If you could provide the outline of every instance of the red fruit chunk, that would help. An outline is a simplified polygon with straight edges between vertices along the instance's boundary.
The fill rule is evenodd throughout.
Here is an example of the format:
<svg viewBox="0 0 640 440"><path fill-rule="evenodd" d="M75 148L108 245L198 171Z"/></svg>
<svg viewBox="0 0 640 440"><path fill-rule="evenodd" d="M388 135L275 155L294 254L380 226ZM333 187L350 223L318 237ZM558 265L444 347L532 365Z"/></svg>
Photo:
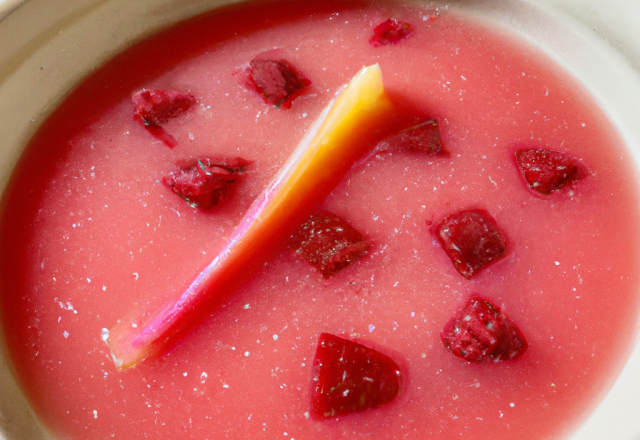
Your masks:
<svg viewBox="0 0 640 440"><path fill-rule="evenodd" d="M515 359L519 357L527 350L528 344L518 327L496 306L487 300L474 294L469 299L463 308L457 311L441 332L441 339L447 350L455 355L468 361L480 363L491 360L495 362Z"/></svg>
<svg viewBox="0 0 640 440"><path fill-rule="evenodd" d="M178 144L171 135L166 132L162 126L170 119L174 118L186 111L197 102L194 96L190 94L164 90L142 90L132 95L132 99L136 106L133 113L134 119L145 127L151 134L171 148Z"/></svg>
<svg viewBox="0 0 640 440"><path fill-rule="evenodd" d="M381 143L384 150L391 151L403 151L403 150L422 153L432 156L440 155L447 156L450 154L445 150L441 140L438 124L437 120L430 120L406 129L395 135L388 138Z"/></svg>
<svg viewBox="0 0 640 440"><path fill-rule="evenodd" d="M486 210L466 210L454 214L446 218L434 228L434 232L440 244L457 269L465 278L470 279L479 271L503 257L506 252L506 245L502 234L495 221Z"/></svg>
<svg viewBox="0 0 640 440"><path fill-rule="evenodd" d="M389 357L373 349L352 341L329 334L321 333L313 362L310 395L310 416L319 420L344 415L377 407L393 400L399 392L401 375L399 366Z"/></svg>
<svg viewBox="0 0 640 440"><path fill-rule="evenodd" d="M544 149L523 149L515 152L515 157L517 165L525 180L531 189L543 194L549 194L568 184L574 184L583 177L581 171L582 167L579 160L562 152Z"/></svg>
<svg viewBox="0 0 640 440"><path fill-rule="evenodd" d="M273 105L278 108L287 109L291 107L291 101L302 93L312 82L301 72L284 59L277 57L278 51L270 51L256 57L249 63L247 84L261 95L267 103Z"/></svg>
<svg viewBox="0 0 640 440"><path fill-rule="evenodd" d="M388 19L374 28L374 33L369 42L374 47L378 47L384 45L394 44L408 37L413 32L413 28L410 23L393 19Z"/></svg>
<svg viewBox="0 0 640 440"><path fill-rule="evenodd" d="M191 207L207 209L214 207L226 197L232 183L236 181L244 171L249 162L243 159L239 158L215 164L211 159L203 158L189 161L179 164L179 169L171 173L163 179L163 183L186 201Z"/></svg>
<svg viewBox="0 0 640 440"><path fill-rule="evenodd" d="M145 125L162 125L170 119L175 117L183 113L196 103L195 97L190 94L164 90L141 90L133 95L132 99L136 106L134 110L134 116L141 118Z"/></svg>
<svg viewBox="0 0 640 440"><path fill-rule="evenodd" d="M289 248L321 272L325 278L328 278L355 261L367 254L370 248L370 243L365 237L342 218L327 211L318 210L293 234L289 243Z"/></svg>

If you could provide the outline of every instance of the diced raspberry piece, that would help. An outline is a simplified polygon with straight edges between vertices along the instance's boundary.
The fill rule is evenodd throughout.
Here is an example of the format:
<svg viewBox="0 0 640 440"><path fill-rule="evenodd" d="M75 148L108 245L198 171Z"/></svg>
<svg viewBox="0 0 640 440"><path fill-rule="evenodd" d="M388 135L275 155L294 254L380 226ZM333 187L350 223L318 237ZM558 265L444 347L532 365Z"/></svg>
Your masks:
<svg viewBox="0 0 640 440"><path fill-rule="evenodd" d="M318 210L293 234L289 243L289 248L321 272L325 278L328 278L355 261L367 254L370 248L370 244L367 238L340 217L327 211Z"/></svg>
<svg viewBox="0 0 640 440"><path fill-rule="evenodd" d="M423 153L432 156L442 155L447 156L450 154L444 149L441 139L437 120L430 120L406 129L395 135L388 138L381 143L386 151L409 151Z"/></svg>
<svg viewBox="0 0 640 440"><path fill-rule="evenodd" d="M441 332L441 339L447 350L455 355L468 361L480 363L491 360L496 362L518 358L525 352L528 346L527 342L520 330L499 308L480 296L473 294L462 309L458 310Z"/></svg>
<svg viewBox="0 0 640 440"><path fill-rule="evenodd" d="M487 211L478 209L461 211L446 218L435 227L434 231L438 241L459 272L468 279L487 266L502 258L506 252L506 246L504 238L495 221Z"/></svg>
<svg viewBox="0 0 640 440"><path fill-rule="evenodd" d="M135 116L141 118L145 125L162 125L170 119L182 114L197 102L194 96L188 93L182 93L174 91L162 90L141 90L133 95L132 99L136 106L134 113Z"/></svg>
<svg viewBox="0 0 640 440"><path fill-rule="evenodd" d="M310 396L310 415L317 420L345 415L377 407L393 400L399 392L401 383L401 372L399 366L388 356L358 343L323 332L320 336L313 363Z"/></svg>
<svg viewBox="0 0 640 440"><path fill-rule="evenodd" d="M274 51L269 51L259 55L249 62L249 66L246 73L248 74L247 85L252 88L264 98L265 102L281 109L287 109L291 107L291 101L301 94L312 83L307 77L290 63L282 57L280 51L276 50Z"/></svg>
<svg viewBox="0 0 640 440"><path fill-rule="evenodd" d="M163 183L186 201L192 207L207 209L214 207L225 198L228 193L232 183L239 179L249 162L241 158L215 163L209 158L201 158L179 164L179 169L171 173L163 179Z"/></svg>
<svg viewBox="0 0 640 440"><path fill-rule="evenodd" d="M516 163L525 180L531 189L543 194L549 194L557 190L566 185L574 184L583 177L584 171L580 161L576 158L558 151L543 149L524 149L516 151L515 155Z"/></svg>
<svg viewBox="0 0 640 440"><path fill-rule="evenodd" d="M388 19L374 28L374 33L369 42L374 47L378 47L384 45L389 45L394 44L408 37L413 32L413 28L410 23L393 19Z"/></svg>
<svg viewBox="0 0 640 440"><path fill-rule="evenodd" d="M196 99L192 94L165 90L144 90L144 89L133 94L132 99L136 106L133 113L134 119L142 125L154 136L171 148L178 144L176 140L161 127L169 120L176 117L183 113L197 103Z"/></svg>

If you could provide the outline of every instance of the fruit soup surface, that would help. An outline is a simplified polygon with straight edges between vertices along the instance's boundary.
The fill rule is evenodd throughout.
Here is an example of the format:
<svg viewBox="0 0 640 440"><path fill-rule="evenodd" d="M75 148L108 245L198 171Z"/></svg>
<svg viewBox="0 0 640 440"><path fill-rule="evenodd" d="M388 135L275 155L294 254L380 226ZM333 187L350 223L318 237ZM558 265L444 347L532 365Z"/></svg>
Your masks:
<svg viewBox="0 0 640 440"><path fill-rule="evenodd" d="M191 20L130 49L99 70L73 93L37 132L5 198L1 233L2 321L19 380L35 410L49 428L62 438L288 438L468 438L554 438L571 430L607 391L633 343L638 306L638 201L635 170L620 138L592 98L557 65L517 40L449 9L434 10L412 5L370 5L331 1L264 4L232 8ZM387 90L427 119L436 119L448 155L428 156L403 151L376 155L356 165L320 207L341 216L371 240L370 254L328 278L284 248L232 294L214 314L168 353L119 374L101 337L102 328L181 289L218 253L254 198L261 192L338 89L363 66L379 62ZM403 369L402 393L392 402L369 411L321 421L308 418L311 368L319 335L324 332L355 339L392 357ZM473 292L493 301L519 326L530 347L516 360L473 364L451 355L439 340L442 328ZM467 209L487 210L505 235L507 255L469 280L460 275L438 243L430 227L452 213ZM198 157L242 157L252 163L224 202L210 210L193 209L161 182L178 161ZM256 55L275 48L313 83L285 109L272 107L233 74ZM513 158L517 148L550 148L579 157L590 174L578 183L548 196L536 195L525 185ZM170 149L133 120L131 94L143 88L190 92L199 104L164 125L178 143ZM413 33L395 44L376 47L369 43L374 27L390 18L411 22Z"/></svg>

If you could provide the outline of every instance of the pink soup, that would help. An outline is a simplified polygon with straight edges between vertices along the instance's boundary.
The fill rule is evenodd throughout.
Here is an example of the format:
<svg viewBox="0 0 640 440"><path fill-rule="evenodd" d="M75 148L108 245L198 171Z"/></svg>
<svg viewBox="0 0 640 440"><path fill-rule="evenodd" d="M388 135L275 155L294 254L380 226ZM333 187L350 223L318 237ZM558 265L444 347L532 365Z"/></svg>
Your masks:
<svg viewBox="0 0 640 440"><path fill-rule="evenodd" d="M576 427L608 389L628 355L638 315L639 204L635 169L620 136L591 96L559 66L518 39L454 11L404 4L385 5L331 0L263 3L228 8L184 22L127 50L96 71L65 100L34 136L4 197L0 235L1 317L18 379L38 417L59 438L248 439L417 439L556 438ZM329 278L285 248L246 281L204 322L166 354L119 373L100 334L120 319L176 292L219 252L253 200L259 195L336 92L364 65L380 64L387 91L438 124L447 155L429 156L407 151L379 154L357 164L320 207L344 218L370 240L370 253ZM391 356L402 368L402 390L393 401L372 410L316 421L308 413L312 362L321 332L356 340ZM471 364L447 351L439 337L444 326L474 292L492 301L516 324L528 342L528 350L515 360ZM449 214L468 209L486 210L505 236L506 255L469 279L459 274L431 229ZM224 201L210 210L192 208L162 183L178 161L200 157L242 157L252 164ZM274 48L313 82L287 109L270 106L233 73L258 55ZM521 148L548 148L576 156L589 174L583 179L545 197L529 190L516 165L513 152ZM163 126L178 142L171 150L133 119L132 94L143 88L191 92L198 104ZM389 18L410 22L413 32L396 44L374 46L369 42L375 27Z"/></svg>

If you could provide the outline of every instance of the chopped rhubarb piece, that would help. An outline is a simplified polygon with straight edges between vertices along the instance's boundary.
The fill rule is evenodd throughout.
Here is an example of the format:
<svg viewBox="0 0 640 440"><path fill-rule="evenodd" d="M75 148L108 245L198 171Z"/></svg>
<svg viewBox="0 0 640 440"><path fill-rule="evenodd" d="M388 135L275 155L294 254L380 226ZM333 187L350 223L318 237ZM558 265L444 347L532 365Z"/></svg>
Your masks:
<svg viewBox="0 0 640 440"><path fill-rule="evenodd" d="M584 176L581 163L578 159L567 154L558 151L543 149L523 149L516 151L515 155L516 163L525 180L531 189L543 194L549 194L565 186L574 184Z"/></svg>
<svg viewBox="0 0 640 440"><path fill-rule="evenodd" d="M445 149L442 142L437 120L430 120L406 129L397 134L392 136L381 142L380 146L382 150L389 151L408 151L422 153L432 156L447 156L450 154Z"/></svg>
<svg viewBox="0 0 640 440"><path fill-rule="evenodd" d="M162 90L143 90L133 94L132 99L136 106L133 113L134 119L142 125L155 137L160 140L168 146L172 148L178 143L172 136L166 132L162 126L170 119L174 118L183 113L196 104L196 100L194 96L188 93L182 93L174 91Z"/></svg>
<svg viewBox="0 0 640 440"><path fill-rule="evenodd" d="M164 177L163 182L191 206L197 208L208 209L214 207L226 197L232 184L243 174L249 162L240 158L216 163L208 158L201 158L192 160L179 164L179 169Z"/></svg>
<svg viewBox="0 0 640 440"><path fill-rule="evenodd" d="M401 371L396 362L388 356L361 344L331 334L321 333L313 362L310 396L310 415L317 420L345 415L378 407L392 401L399 393L401 382Z"/></svg>
<svg viewBox="0 0 640 440"><path fill-rule="evenodd" d="M491 360L495 362L515 359L521 356L526 350L528 346L527 342L520 330L499 308L486 299L474 294L469 299L462 309L457 311L441 332L441 339L447 350L455 355L468 361L480 363Z"/></svg>
<svg viewBox="0 0 640 440"><path fill-rule="evenodd" d="M355 261L367 254L370 248L370 243L365 237L342 218L327 211L319 210L314 213L293 235L289 243L289 248L321 272L325 278L328 278Z"/></svg>
<svg viewBox="0 0 640 440"><path fill-rule="evenodd" d="M263 53L251 60L246 73L248 77L246 81L247 85L263 97L266 103L270 104L278 108L287 109L291 107L291 102L305 90L312 82L301 72L295 68L292 64L282 57L281 51L275 50Z"/></svg>
<svg viewBox="0 0 640 440"><path fill-rule="evenodd" d="M438 241L459 272L468 279L487 266L502 258L506 252L506 245L502 234L495 221L487 211L478 209L461 211L446 218L435 227L434 231Z"/></svg>
<svg viewBox="0 0 640 440"><path fill-rule="evenodd" d="M394 44L408 37L413 32L413 28L410 23L393 19L388 19L374 28L374 33L369 42L374 47L378 47L384 45L389 45Z"/></svg>
<svg viewBox="0 0 640 440"><path fill-rule="evenodd" d="M159 303L156 308L120 320L109 332L107 342L118 371L133 367L144 359L164 353L211 313L238 284L247 279L250 272L261 265L285 244L296 228L306 220L314 210L344 177L351 167L383 133L378 131L384 121L396 119L395 110L384 90L381 70L377 64L362 69L335 100L322 112L293 153L265 190L254 202L222 250L185 290Z"/></svg>

